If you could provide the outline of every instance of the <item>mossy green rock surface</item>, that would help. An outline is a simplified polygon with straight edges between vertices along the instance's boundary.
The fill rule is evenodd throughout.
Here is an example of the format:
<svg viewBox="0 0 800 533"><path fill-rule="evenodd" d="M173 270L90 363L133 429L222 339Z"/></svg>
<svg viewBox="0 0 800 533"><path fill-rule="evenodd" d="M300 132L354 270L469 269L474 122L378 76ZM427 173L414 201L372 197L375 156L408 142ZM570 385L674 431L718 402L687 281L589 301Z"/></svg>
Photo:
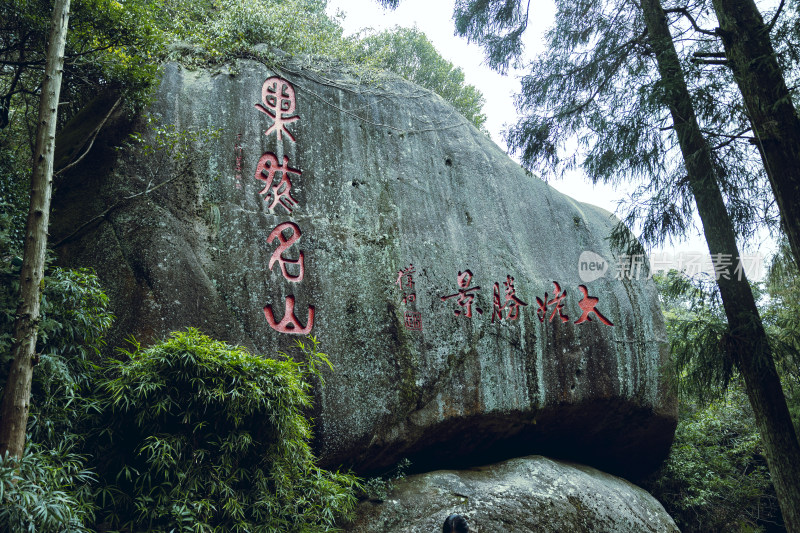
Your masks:
<svg viewBox="0 0 800 533"><path fill-rule="evenodd" d="M62 263L95 267L111 297L117 319L110 343L120 343L131 334L146 344L188 326L271 357L290 348L315 308L311 330L335 366L315 400L316 447L323 465L353 467L360 472L378 472L407 456L417 468L468 465L535 453L557 454L616 472L635 474L647 471L667 454L677 420L676 398L670 386L664 328L654 285L646 279L614 280L614 258L606 241L616 220L605 210L572 200L526 172L440 98L410 83L386 75L369 83L359 82L349 73L308 60L273 70L251 60L213 71L190 71L169 63L148 113L152 122L138 122L143 141L120 151L107 146L121 132L108 125L89 155L66 176L57 193L52 235ZM277 128L262 90L267 78L286 79L296 96L291 110L289 88L277 85L285 104ZM601 278L585 282L579 274L579 257L588 250L607 260L610 270ZM273 187L285 176L292 180L288 207L274 203L265 177L285 161L291 172L274 172ZM266 305L280 323L287 301L293 301L297 323L292 333L280 332L267 323ZM605 325L595 314L581 324L581 284L598 300L596 309L614 325ZM286 273L276 257L281 226ZM497 288L502 319L494 314L494 284ZM556 282L567 297L547 306L556 293ZM463 295L474 296L468 318ZM413 265L412 279L399 273ZM303 279L297 262L303 252ZM539 313L538 297L548 309Z"/></svg>

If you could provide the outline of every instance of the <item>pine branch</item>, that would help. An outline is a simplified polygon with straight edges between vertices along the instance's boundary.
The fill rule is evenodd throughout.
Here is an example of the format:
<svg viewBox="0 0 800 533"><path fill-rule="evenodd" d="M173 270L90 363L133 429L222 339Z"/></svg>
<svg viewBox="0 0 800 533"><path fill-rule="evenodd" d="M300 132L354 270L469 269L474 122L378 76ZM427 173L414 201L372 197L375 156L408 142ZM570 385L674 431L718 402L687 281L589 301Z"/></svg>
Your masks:
<svg viewBox="0 0 800 533"><path fill-rule="evenodd" d="M781 0L779 5L772 19L766 27L767 32L771 32L772 29L776 23L782 11L785 4L785 0Z"/></svg>
<svg viewBox="0 0 800 533"><path fill-rule="evenodd" d="M674 8L670 9L665 9L664 12L665 14L672 13L677 13L682 15L688 19L694 29L700 33L716 37L718 34L716 30L707 30L700 28L694 18L689 12L686 8Z"/></svg>
<svg viewBox="0 0 800 533"><path fill-rule="evenodd" d="M705 129L701 129L701 132L708 135L717 137L721 137L733 139L752 139L755 137L749 136L743 136L742 134L752 129L748 127L737 133L732 135L713 131Z"/></svg>
<svg viewBox="0 0 800 533"><path fill-rule="evenodd" d="M729 63L727 59L708 59L694 58L694 57L689 60L695 64L721 65L727 66Z"/></svg>

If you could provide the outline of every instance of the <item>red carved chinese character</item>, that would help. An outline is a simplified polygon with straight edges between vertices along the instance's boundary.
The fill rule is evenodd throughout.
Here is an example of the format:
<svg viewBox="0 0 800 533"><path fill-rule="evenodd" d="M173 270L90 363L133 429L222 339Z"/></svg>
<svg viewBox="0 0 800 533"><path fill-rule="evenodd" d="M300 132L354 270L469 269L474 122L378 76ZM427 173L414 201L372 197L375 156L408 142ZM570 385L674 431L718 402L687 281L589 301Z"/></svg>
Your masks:
<svg viewBox="0 0 800 533"><path fill-rule="evenodd" d="M282 140L282 133L286 133L291 140L295 141L294 136L286 129L286 124L299 120L299 116L291 114L295 111L296 102L295 91L291 84L286 80L279 77L270 77L264 83L262 87L262 101L264 105L258 104L254 106L273 120L273 124L265 133L266 136L275 131L277 135L277 140Z"/></svg>
<svg viewBox="0 0 800 533"><path fill-rule="evenodd" d="M598 311L595 307L599 301L599 298L589 296L587 287L584 285L579 285L578 289L582 292L583 297L578 304L582 311L582 314L575 324L579 324L588 321L593 321L589 316L590 313L594 313L601 322L609 326L614 326L611 322Z"/></svg>
<svg viewBox="0 0 800 533"><path fill-rule="evenodd" d="M301 176L301 171L292 168L288 166L288 156L283 156L283 164L280 165L275 154L267 152L260 159L257 165L255 174L255 178L266 182L264 189L258 192L265 195L265 202L272 195L272 200L269 206L271 211L280 203L291 215L293 207L297 205L297 201L291 196L292 183L288 175L293 174L297 176ZM274 177L276 172L282 172L282 178L278 183L274 183Z"/></svg>
<svg viewBox="0 0 800 533"><path fill-rule="evenodd" d="M540 322L543 322L550 305L556 304L550 317L549 322L553 319L557 312L563 323L569 320L568 316L563 314L564 299L567 297L566 289L562 292L560 285L554 281L555 291L553 299L549 300L546 292L544 301L537 297L536 300L538 305L537 316L539 316Z"/></svg>
<svg viewBox="0 0 800 533"><path fill-rule="evenodd" d="M295 298L292 294L285 298L285 312L282 320L278 323L275 319L272 309L270 305L265 306L263 310L267 321L270 326L277 331L282 333L297 334L309 334L312 328L315 310L314 306L309 306L308 311L308 320L305 327L301 326L299 321L294 312Z"/></svg>
<svg viewBox="0 0 800 533"><path fill-rule="evenodd" d="M413 280L413 275L416 271L414 266L410 263L409 267L398 271L398 277L395 284L399 286L403 292L403 298L402 303L412 302L416 300L416 295L414 289L415 284ZM403 279L405 276L405 286L403 283Z"/></svg>
<svg viewBox="0 0 800 533"><path fill-rule="evenodd" d="M517 320L519 316L519 311L520 307L529 305L515 296L514 278L507 275L507 280L503 282L505 295L505 301L501 307L500 300L499 282L494 284L494 305L492 317L492 324L497 316L498 320L503 320L502 311L506 309L507 313L505 318L509 320Z"/></svg>
<svg viewBox="0 0 800 533"><path fill-rule="evenodd" d="M302 281L304 274L304 253L300 250L298 259L290 259L283 256L283 253L297 241L302 236L299 228L294 222L284 222L273 229L267 239L270 244L277 238L279 241L279 245L272 255L268 266L271 271L274 263L278 261L284 277L291 282L297 282ZM299 265L299 274L295 276L288 274L286 263L294 265ZM283 231L289 229L292 233L288 238L284 237Z"/></svg>
<svg viewBox="0 0 800 533"><path fill-rule="evenodd" d="M242 168L242 156L243 150L241 144L240 145L242 135L240 132L237 137L234 149L236 160L236 171L235 176L237 189L242 189L241 179L243 174L241 172Z"/></svg>
<svg viewBox="0 0 800 533"><path fill-rule="evenodd" d="M480 290L480 287L475 287L469 288L473 276L471 271L467 270L463 272L458 271L458 283L460 290L455 294L439 297L443 302L450 298L458 297L457 302L462 309L456 309L453 313L457 316L463 314L468 318L472 318L472 303L474 299L474 291ZM482 314L483 310L476 307L477 314Z"/></svg>
<svg viewBox="0 0 800 533"><path fill-rule="evenodd" d="M507 276L507 280L503 283L505 290L506 306L508 309L507 319L513 320L517 320L521 306L527 306L528 304L524 302L515 295L514 281L514 277Z"/></svg>
<svg viewBox="0 0 800 533"><path fill-rule="evenodd" d="M407 311L404 316L405 320L405 327L408 329L420 331L422 330L421 319L421 314L418 312L411 312Z"/></svg>
<svg viewBox="0 0 800 533"><path fill-rule="evenodd" d="M500 298L499 289L499 285L496 281L494 284L493 299L493 309L491 322L494 323L496 317L499 320L503 320L502 312L505 308L505 304L501 305Z"/></svg>

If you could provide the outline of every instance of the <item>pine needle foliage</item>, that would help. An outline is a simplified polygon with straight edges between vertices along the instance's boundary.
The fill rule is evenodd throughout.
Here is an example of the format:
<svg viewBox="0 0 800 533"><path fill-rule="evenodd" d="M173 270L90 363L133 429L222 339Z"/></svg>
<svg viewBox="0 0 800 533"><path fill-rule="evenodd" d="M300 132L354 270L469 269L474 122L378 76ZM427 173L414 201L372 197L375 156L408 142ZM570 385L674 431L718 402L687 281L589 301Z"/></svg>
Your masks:
<svg viewBox="0 0 800 533"><path fill-rule="evenodd" d="M742 343L737 332L730 330L716 285L712 279L701 277L689 278L673 269L666 274L657 274L653 278L658 287L668 335L671 345L671 355L680 378L679 391L684 401L697 402L701 408L723 399L729 387L740 380L733 359ZM771 266L764 282L751 283L751 288L759 304L759 310L783 385L794 419L800 418L793 398L800 398L800 310L797 305L800 300L800 277L786 242L771 260Z"/></svg>
<svg viewBox="0 0 800 533"><path fill-rule="evenodd" d="M102 485L100 499L104 521L125 530L146 530L210 532L318 532L334 530L336 521L347 516L355 506L355 477L318 468L309 445L311 426L303 411L311 406L310 383L328 363L313 337L309 344L297 343L305 357L303 362L268 359L249 353L245 348L214 340L191 328L147 349L135 344L132 350L122 352L123 358L110 363L98 385L104 394L96 456Z"/></svg>
<svg viewBox="0 0 800 533"><path fill-rule="evenodd" d="M670 455L657 473L644 482L644 487L660 500L683 532L733 531L748 532L785 531L774 488L766 464L764 445L740 377L729 356L738 341L729 329L713 279L689 278L674 270L667 274L653 276L659 291L672 353L678 372L681 403L679 422ZM752 284L781 376L788 406L796 428L800 422L800 377L797 372L797 350L791 350L795 333L787 325L798 316L797 299L790 296L797 291L796 268L792 259L779 254L772 261L773 266L765 283Z"/></svg>
<svg viewBox="0 0 800 533"><path fill-rule="evenodd" d="M554 23L544 36L546 50L523 65L523 35L528 23L530 4L519 0L457 0L454 12L456 33L483 47L489 64L501 72L514 65L525 69L516 103L520 118L506 133L506 142L525 168L544 177L557 176L580 167L590 181L615 185L626 183L634 185L632 194L621 202L620 217L627 228L637 228L639 238L647 247L657 247L690 234L695 206L669 110L668 97L675 89L661 79L640 8L626 0L590 1L557 1ZM757 149L750 143L748 118L729 71L692 61L695 53L715 52L716 41L692 34L681 16L672 13L669 19L679 43L681 63L702 132L711 143L714 169L737 235L748 239L764 219L774 224L776 213ZM621 225L611 243L629 253L636 253L626 232ZM702 23L708 22L701 5L691 4L689 8ZM664 0L664 8L684 7L685 2Z"/></svg>
<svg viewBox="0 0 800 533"><path fill-rule="evenodd" d="M674 269L665 274L657 274L653 278L658 286L673 360L680 377L679 391L683 399L697 400L702 406L723 396L734 375L734 366L727 350L729 343L734 342L730 334L716 287L711 280L689 278Z"/></svg>
<svg viewBox="0 0 800 533"><path fill-rule="evenodd" d="M800 300L800 275L788 244L785 240L781 243L779 250L772 259L766 280L767 290L770 296L770 304L765 308L764 318L768 325L770 331L775 332L771 340L776 349L776 363L784 376L789 377L797 389L800 384L800 310L797 305Z"/></svg>

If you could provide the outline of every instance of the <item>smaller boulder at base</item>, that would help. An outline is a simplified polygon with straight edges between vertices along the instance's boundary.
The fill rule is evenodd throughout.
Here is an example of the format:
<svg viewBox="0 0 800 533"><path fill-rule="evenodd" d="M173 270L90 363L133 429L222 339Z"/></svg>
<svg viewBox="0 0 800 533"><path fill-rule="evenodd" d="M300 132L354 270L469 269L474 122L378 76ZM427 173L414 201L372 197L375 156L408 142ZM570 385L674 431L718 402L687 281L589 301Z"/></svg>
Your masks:
<svg viewBox="0 0 800 533"><path fill-rule="evenodd" d="M587 532L644 533L648 532L671 533L680 531L661 504L646 491L625 480L579 464L553 460L542 456L527 456L487 466L465 470L443 470L412 476L397 482L395 490L382 502L367 501L360 504L355 521L344 528L350 533L376 533L381 532L408 533L441 531L444 520L452 513L459 513L467 519L471 532L494 533L507 531L516 533Z"/></svg>

